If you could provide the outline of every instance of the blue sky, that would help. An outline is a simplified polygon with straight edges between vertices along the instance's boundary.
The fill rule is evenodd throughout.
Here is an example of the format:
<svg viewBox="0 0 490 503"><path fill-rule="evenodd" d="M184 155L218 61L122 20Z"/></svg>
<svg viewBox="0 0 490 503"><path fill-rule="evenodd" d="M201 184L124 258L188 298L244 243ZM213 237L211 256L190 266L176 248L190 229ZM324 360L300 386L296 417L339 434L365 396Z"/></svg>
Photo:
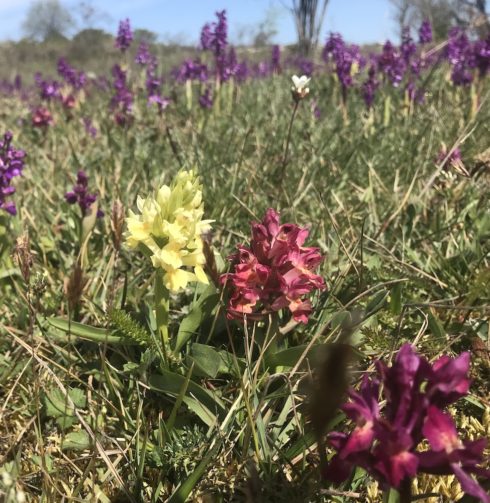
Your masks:
<svg viewBox="0 0 490 503"><path fill-rule="evenodd" d="M275 21L278 32L273 41L282 44L295 42L295 30L292 18L286 7L291 4L289 0L95 0L90 2L101 14L96 26L115 33L119 19L129 17L134 28L146 28L159 34L161 39L172 39L190 43L197 42L201 26L207 21L213 20L215 10L227 9L228 14L230 38L236 43L240 38L240 33L248 33L269 14ZM330 0L325 21L323 39L328 31L339 31L349 42L362 43L382 41L388 38L396 38L396 28L392 20L389 0ZM32 0L0 0L0 40L11 39L16 40L22 36L21 25ZM69 8L76 17L78 0L62 0L63 4ZM247 35L241 39L247 42Z"/></svg>

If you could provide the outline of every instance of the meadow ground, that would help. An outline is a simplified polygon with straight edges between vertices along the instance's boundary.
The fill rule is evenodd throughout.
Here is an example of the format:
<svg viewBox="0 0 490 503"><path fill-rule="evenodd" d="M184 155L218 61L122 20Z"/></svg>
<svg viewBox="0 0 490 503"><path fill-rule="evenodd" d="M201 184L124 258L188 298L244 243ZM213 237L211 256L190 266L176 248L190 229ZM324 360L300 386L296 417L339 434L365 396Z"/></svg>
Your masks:
<svg viewBox="0 0 490 503"><path fill-rule="evenodd" d="M141 77L133 67L130 82L135 95L130 120L118 124L107 108L108 92L93 87L78 91L73 109L52 102L47 106L55 122L44 127L32 127L28 105L16 94L0 98L1 130L13 132L12 144L27 152L23 174L16 182L16 217L3 212L0 217L0 489L4 501L270 501L382 501L382 487L359 466L341 485L332 485L321 474L336 450L323 438L329 430L352 430L340 406L347 378L356 389L363 375L374 375L374 360L393 361L400 347L408 341L432 363L442 355L471 354L471 386L468 393L449 407L463 438L490 437L490 343L489 80L481 79L466 87L451 85L448 66L440 65L425 77L423 103L412 101L398 88L383 84L370 111L353 89L343 101L339 83L332 74L313 74L309 95L299 101L295 115L290 76L286 71L238 84L230 80L215 91L212 109L198 106L200 83L183 84L168 92L173 101L162 112L146 104ZM231 267L227 257L250 240L250 222L261 222L268 207L277 210L282 221L309 228L306 246L316 247L324 258L315 271L326 283L311 295L312 310L307 323L294 322L287 307L247 321L226 318L229 295L217 278ZM159 273L145 254L125 244L125 218L136 209L137 194L145 198L184 169L198 172L203 193L204 217L213 221L203 240L209 285L191 282L175 293L158 288ZM412 481L412 494L440 493L445 502L464 496L454 475L432 476L421 474ZM71 191L80 169L88 175L88 192L99 195L85 215L64 194ZM459 147L464 168L446 162L451 152ZM84 126L86 116L98 132L92 137ZM104 214L96 218L95 203Z"/></svg>

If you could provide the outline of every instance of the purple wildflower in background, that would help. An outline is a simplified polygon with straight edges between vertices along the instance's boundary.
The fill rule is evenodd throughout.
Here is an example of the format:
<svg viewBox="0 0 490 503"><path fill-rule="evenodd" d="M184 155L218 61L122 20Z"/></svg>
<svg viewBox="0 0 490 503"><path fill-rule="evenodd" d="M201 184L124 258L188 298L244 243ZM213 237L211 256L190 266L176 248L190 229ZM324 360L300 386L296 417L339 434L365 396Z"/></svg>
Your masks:
<svg viewBox="0 0 490 503"><path fill-rule="evenodd" d="M424 19L421 24L420 28L419 29L419 43L422 44L427 44L431 43L433 39L432 28L431 22L427 19Z"/></svg>
<svg viewBox="0 0 490 503"><path fill-rule="evenodd" d="M115 40L115 47L123 52L125 52L130 46L133 40L133 34L130 23L130 21L128 18L120 21L117 36Z"/></svg>
<svg viewBox="0 0 490 503"><path fill-rule="evenodd" d="M204 92L199 98L199 103L202 109L211 109L213 105L213 98L211 88L207 87Z"/></svg>
<svg viewBox="0 0 490 503"><path fill-rule="evenodd" d="M317 120L321 119L321 114L322 116L321 110L318 104L318 101L316 100L312 100L310 106L311 106L311 110L314 118Z"/></svg>
<svg viewBox="0 0 490 503"><path fill-rule="evenodd" d="M271 68L272 72L276 73L280 73L281 71L281 50L279 45L273 45L272 49L271 58Z"/></svg>
<svg viewBox="0 0 490 503"><path fill-rule="evenodd" d="M127 125L129 117L132 111L133 101L133 96L127 85L127 73L117 64L112 67L113 81L113 86L116 91L111 100L110 105L111 110L117 111L115 116L116 122L120 125Z"/></svg>
<svg viewBox="0 0 490 503"><path fill-rule="evenodd" d="M208 77L208 71L207 66L198 59L193 60L189 59L183 62L180 67L174 69L172 73L174 77L178 82L183 83L188 80L196 80L202 82L207 81Z"/></svg>
<svg viewBox="0 0 490 503"><path fill-rule="evenodd" d="M46 101L50 101L54 99L59 99L61 96L61 85L58 81L54 80L44 80L40 73L36 73L34 77L35 84L39 89L39 94L41 99Z"/></svg>
<svg viewBox="0 0 490 503"><path fill-rule="evenodd" d="M0 209L2 209L11 215L16 215L17 211L14 201L7 201L7 197L15 193L16 188L11 185L13 177L22 176L22 171L24 167L24 161L26 154L24 150L13 148L12 143L13 135L8 130L0 141Z"/></svg>
<svg viewBox="0 0 490 503"><path fill-rule="evenodd" d="M455 27L450 30L447 48L446 51L447 58L452 67L451 79L455 86L463 86L471 84L473 80L473 75L471 71L471 66L474 66L472 46L465 32L460 27Z"/></svg>
<svg viewBox="0 0 490 503"><path fill-rule="evenodd" d="M65 58L61 58L58 60L57 69L59 74L63 79L67 83L77 90L82 89L86 83L87 78L83 71L78 71L67 62Z"/></svg>
<svg viewBox="0 0 490 503"><path fill-rule="evenodd" d="M413 55L415 55L417 51L417 47L411 36L410 29L409 27L404 27L402 31L402 42L400 46L400 51L405 62L405 63L409 64L410 61Z"/></svg>
<svg viewBox="0 0 490 503"><path fill-rule="evenodd" d="M490 33L485 39L476 41L473 45L473 66L478 69L479 75L482 78L489 72L490 68Z"/></svg>
<svg viewBox="0 0 490 503"><path fill-rule="evenodd" d="M149 96L155 95L160 93L161 89L163 83L161 78L157 76L155 71L149 68L148 67L145 84L148 95Z"/></svg>
<svg viewBox="0 0 490 503"><path fill-rule="evenodd" d="M213 31L211 25L212 24L206 23L203 27L201 31L200 40L200 48L204 51L211 50L213 37Z"/></svg>
<svg viewBox="0 0 490 503"><path fill-rule="evenodd" d="M148 104L149 106L153 105L157 106L159 113L160 113L167 108L171 101L169 98L158 95L150 95L148 99Z"/></svg>
<svg viewBox="0 0 490 503"><path fill-rule="evenodd" d="M376 69L374 65L371 65L368 71L368 77L366 81L364 81L361 87L361 92L362 96L367 108L371 108L374 102L376 90L380 84L376 78Z"/></svg>
<svg viewBox="0 0 490 503"><path fill-rule="evenodd" d="M323 58L327 63L331 57L334 63L336 73L343 90L344 99L348 88L352 86L353 84L352 72L354 63L360 65L361 59L359 47L355 45L347 45L343 40L341 35L333 32L329 37L325 45L323 52Z"/></svg>
<svg viewBox="0 0 490 503"><path fill-rule="evenodd" d="M413 80L411 80L407 83L406 87L406 91L408 96L408 99L412 102L414 102L420 104L424 102L425 98L425 94L423 90L423 89L418 88L416 84Z"/></svg>
<svg viewBox="0 0 490 503"><path fill-rule="evenodd" d="M226 11L222 11L216 12L217 21L212 23L206 23L201 32L201 49L207 51L213 52L215 60L215 70L217 78L224 81L228 77L227 70L226 49L228 44L227 33L228 29Z"/></svg>
<svg viewBox="0 0 490 503"><path fill-rule="evenodd" d="M218 20L215 25L214 34L214 38L212 44L215 55L218 56L224 53L226 49L227 45L227 21L226 10L221 11L216 13Z"/></svg>
<svg viewBox="0 0 490 503"><path fill-rule="evenodd" d="M470 176L465 166L463 161L461 152L459 146L449 151L444 143L443 143L435 162L439 164L443 163L442 168L445 172L449 172L450 168L459 174L466 177Z"/></svg>
<svg viewBox="0 0 490 503"><path fill-rule="evenodd" d="M216 12L217 22L207 23L203 26L200 39L201 43L201 49L205 51L212 51L216 58L224 55L227 45L227 23L226 10Z"/></svg>
<svg viewBox="0 0 490 503"><path fill-rule="evenodd" d="M297 67L299 75L305 75L309 77L312 76L314 69L314 63L309 59L304 57L300 57L295 60L295 66Z"/></svg>
<svg viewBox="0 0 490 503"><path fill-rule="evenodd" d="M250 70L247 61L242 61L237 64L235 72L235 79L239 82L244 82L250 75Z"/></svg>
<svg viewBox="0 0 490 503"><path fill-rule="evenodd" d="M97 137L98 132L94 125L93 126L92 120L88 117L84 117L83 120L84 127L86 132L93 138Z"/></svg>
<svg viewBox="0 0 490 503"><path fill-rule="evenodd" d="M153 58L152 54L150 53L148 44L144 42L141 42L137 50L137 52L135 58L135 62L141 66L145 66L152 62Z"/></svg>
<svg viewBox="0 0 490 503"><path fill-rule="evenodd" d="M388 40L384 45L381 53L378 57L378 68L391 82L394 87L398 87L403 79L406 69L406 65L404 60L393 44Z"/></svg>
<svg viewBox="0 0 490 503"><path fill-rule="evenodd" d="M358 391L350 390L350 401L342 407L348 417L356 425L351 433L334 432L328 435L330 442L337 452L330 462L324 475L328 479L338 483L348 478L354 466L360 466L381 483L384 489L391 487L398 489L410 484L410 480L419 473L454 474L461 484L464 491L486 503L490 503L490 497L471 475L490 478L490 471L479 467L483 459L484 439L468 442L459 440L452 418L442 410L466 395L470 385L469 372L470 358L469 353L464 353L455 358L443 356L431 364L409 344L404 344L400 349L391 368L381 361L376 361L377 377L371 377L366 374ZM428 440L430 447L428 451L421 452L417 448L424 439Z"/></svg>
<svg viewBox="0 0 490 503"><path fill-rule="evenodd" d="M97 199L97 194L88 192L88 177L84 170L79 170L77 174L76 184L74 186L72 191L65 193L65 199L70 205L78 204L81 210L83 218L87 215L92 205ZM97 218L103 217L104 213L99 209L97 212Z"/></svg>

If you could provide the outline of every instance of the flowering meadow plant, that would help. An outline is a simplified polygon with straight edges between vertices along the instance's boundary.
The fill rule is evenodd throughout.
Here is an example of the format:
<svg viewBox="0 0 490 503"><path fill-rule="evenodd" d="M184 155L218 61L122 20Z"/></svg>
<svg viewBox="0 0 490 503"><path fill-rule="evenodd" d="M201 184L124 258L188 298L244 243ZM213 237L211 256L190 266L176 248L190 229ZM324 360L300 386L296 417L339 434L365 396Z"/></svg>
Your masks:
<svg viewBox="0 0 490 503"><path fill-rule="evenodd" d="M307 87L311 79L305 75L299 77L296 75L292 76L293 85L291 88L294 101L298 101L305 98L309 93L309 88Z"/></svg>
<svg viewBox="0 0 490 503"><path fill-rule="evenodd" d="M161 186L154 195L143 198L138 195L137 204L139 215L131 210L127 219L128 232L126 236L128 247L133 248L141 247L150 255L153 266L164 271L163 279L166 288L172 292L176 292L185 287L189 282L196 281L207 284L208 280L203 269L205 260L201 235L210 230L210 220L203 220L204 210L201 186L197 177L193 171L181 171L175 178L170 186L166 185Z"/></svg>
<svg viewBox="0 0 490 503"><path fill-rule="evenodd" d="M65 201L72 205L77 204L80 208L83 218L90 212L92 206L97 199L97 194L88 192L88 177L85 171L78 170L76 182L72 190L65 193ZM104 215L102 210L98 209L97 214L98 219Z"/></svg>
<svg viewBox="0 0 490 503"><path fill-rule="evenodd" d="M12 184L12 180L16 177L21 176L24 166L24 161L26 154L23 150L15 148L12 144L13 136L11 132L6 132L0 142L0 208L11 215L16 215L17 211L15 203L6 199L15 193L15 188Z"/></svg>
<svg viewBox="0 0 490 503"><path fill-rule="evenodd" d="M325 289L325 283L322 277L315 273L323 258L317 248L303 246L309 234L307 229L294 224L280 224L279 215L274 209L268 209L262 222L252 224L252 238L249 246L239 244L237 253L229 257L233 264L233 272L221 275L221 283L229 290L228 317L242 319L246 316L250 319L260 319L269 313L288 308L295 320L306 324L313 308L307 297L312 291Z"/></svg>
<svg viewBox="0 0 490 503"><path fill-rule="evenodd" d="M115 47L124 52L128 50L133 40L133 33L131 27L130 20L128 19L120 20L117 36L115 40Z"/></svg>
<svg viewBox="0 0 490 503"><path fill-rule="evenodd" d="M142 27L134 32L127 18L111 40L103 30L83 30L71 39L55 36L38 43L23 40L5 45L3 74L42 67L44 73L0 80L1 120L17 133L0 136L0 481L0 501L12 501L25 491L27 501L116 501L350 501L395 503L478 500L488 503L490 434L488 314L490 267L489 205L489 40L483 26L452 30L448 41L440 40L442 23L403 30L401 40L357 47L337 34L327 36L322 57L295 52L300 46L267 46L268 29L256 32L256 48L230 43L226 11L221 11L202 30L199 48L160 43ZM416 333L417 349L407 343L391 354L394 343Z"/></svg>
<svg viewBox="0 0 490 503"><path fill-rule="evenodd" d="M324 474L326 478L338 483L344 481L356 465L363 468L386 488L392 487L404 492L410 492L410 481L419 473L442 474L455 474L464 491L486 503L490 502L490 497L471 475L490 478L490 471L477 466L482 463L486 440L464 441L459 438L452 418L444 409L466 395L470 386L469 372L470 356L467 352L455 358L443 356L431 364L408 343L401 347L391 368L381 361L376 362L377 376L364 375L359 391L350 390L350 401L343 406L344 413L356 424L352 433L335 432L329 433L329 441L337 452L330 462ZM428 441L429 449L423 448Z"/></svg>

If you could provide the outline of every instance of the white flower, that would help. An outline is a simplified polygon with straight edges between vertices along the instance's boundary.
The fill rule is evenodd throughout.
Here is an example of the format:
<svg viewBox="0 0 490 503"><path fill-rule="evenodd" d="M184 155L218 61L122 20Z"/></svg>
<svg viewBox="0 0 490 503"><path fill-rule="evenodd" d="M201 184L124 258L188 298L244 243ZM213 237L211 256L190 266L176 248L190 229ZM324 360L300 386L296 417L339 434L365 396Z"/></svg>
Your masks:
<svg viewBox="0 0 490 503"><path fill-rule="evenodd" d="M304 98L309 92L309 88L305 86L307 86L311 79L305 75L299 77L293 74L292 79L294 85L292 87L293 97L297 100Z"/></svg>

